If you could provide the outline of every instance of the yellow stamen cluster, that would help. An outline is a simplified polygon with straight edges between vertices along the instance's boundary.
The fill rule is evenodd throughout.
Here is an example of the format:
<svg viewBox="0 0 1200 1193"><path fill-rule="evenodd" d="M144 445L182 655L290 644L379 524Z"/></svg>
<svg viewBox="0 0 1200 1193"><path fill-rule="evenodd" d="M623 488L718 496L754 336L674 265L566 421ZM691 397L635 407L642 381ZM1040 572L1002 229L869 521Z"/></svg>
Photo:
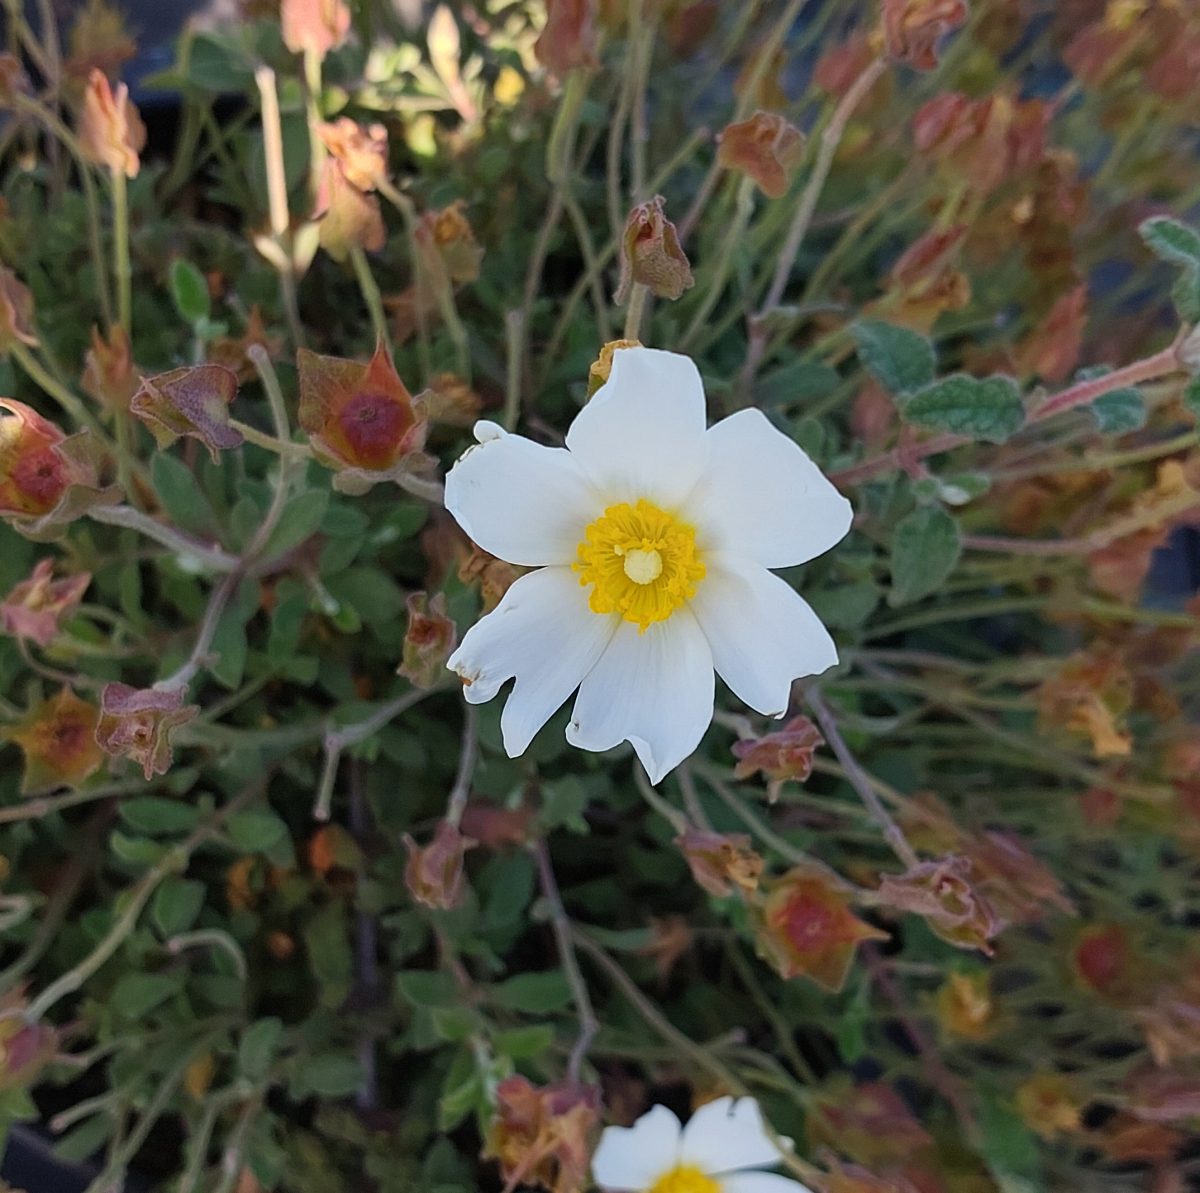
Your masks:
<svg viewBox="0 0 1200 1193"><path fill-rule="evenodd" d="M696 1167L689 1165L681 1165L670 1170L656 1180L646 1193L720 1193L719 1183Z"/></svg>
<svg viewBox="0 0 1200 1193"><path fill-rule="evenodd" d="M588 602L592 611L601 614L620 613L623 618L638 625L643 633L649 625L667 618L695 594L697 582L703 578L707 569L697 555L694 528L642 498L634 505L623 503L611 506L586 528L584 540L578 545L578 561L574 565L583 586L593 586Z"/></svg>

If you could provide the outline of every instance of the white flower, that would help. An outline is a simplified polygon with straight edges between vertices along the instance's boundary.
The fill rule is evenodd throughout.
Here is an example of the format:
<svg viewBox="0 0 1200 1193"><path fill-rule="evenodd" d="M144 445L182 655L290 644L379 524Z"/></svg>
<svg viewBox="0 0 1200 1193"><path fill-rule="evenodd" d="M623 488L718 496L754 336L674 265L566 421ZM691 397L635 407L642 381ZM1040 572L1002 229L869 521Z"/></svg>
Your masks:
<svg viewBox="0 0 1200 1193"><path fill-rule="evenodd" d="M706 430L704 391L696 365L683 355L638 347L616 351L609 379L574 419L562 448L547 447L483 421L474 427L479 445L468 450L446 477L445 505L474 543L505 561L540 569L516 580L495 610L470 629L447 665L463 677L468 702L486 702L515 677L500 723L508 756L518 757L561 703L579 688L566 737L576 747L601 752L629 740L654 783L694 751L714 714L714 669L741 700L765 715L783 716L795 678L821 673L837 661L836 646L812 610L790 586L767 570L809 561L839 542L851 525L852 509L802 450L755 409L742 410Z"/></svg>
<svg viewBox="0 0 1200 1193"><path fill-rule="evenodd" d="M606 1127L592 1160L593 1178L602 1188L623 1193L812 1193L807 1187L792 1179L760 1170L778 1165L784 1155L766 1132L759 1107L754 1099L722 1097L699 1108L683 1128L674 1113L664 1106L655 1106L630 1128Z"/></svg>

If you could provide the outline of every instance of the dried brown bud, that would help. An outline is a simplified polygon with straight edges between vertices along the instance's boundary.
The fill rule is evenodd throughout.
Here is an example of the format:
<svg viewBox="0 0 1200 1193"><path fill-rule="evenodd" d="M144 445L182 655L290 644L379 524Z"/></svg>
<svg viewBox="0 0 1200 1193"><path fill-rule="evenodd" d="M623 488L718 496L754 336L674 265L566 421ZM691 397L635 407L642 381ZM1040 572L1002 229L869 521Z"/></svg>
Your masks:
<svg viewBox="0 0 1200 1193"><path fill-rule="evenodd" d="M421 253L423 266L431 275L431 280L435 286L442 278L453 284L468 283L478 278L484 251L478 243L471 225L465 215L465 203L459 200L444 208L427 212L422 216L414 234L417 249Z"/></svg>
<svg viewBox="0 0 1200 1193"><path fill-rule="evenodd" d="M136 108L130 100L126 84L120 83L114 93L105 74L100 69L93 69L89 76L79 120L78 136L82 153L88 160L109 170L133 179L141 169L139 155L146 143L146 131Z"/></svg>
<svg viewBox="0 0 1200 1193"><path fill-rule="evenodd" d="M57 636L61 624L77 607L91 581L91 573L81 573L57 581L52 579L54 561L42 558L36 565L30 578L16 585L0 605L0 629L14 637L29 639L44 648Z"/></svg>
<svg viewBox="0 0 1200 1193"><path fill-rule="evenodd" d="M764 863L762 857L752 849L750 836L742 834L723 834L690 827L675 839L675 844L683 853L695 880L702 888L717 897L727 897L735 888L744 893L752 893L757 890Z"/></svg>
<svg viewBox="0 0 1200 1193"><path fill-rule="evenodd" d="M681 247L675 225L664 215L664 198L656 196L651 200L636 206L630 212L622 239L621 275L615 299L618 303L624 302L633 283L645 285L657 297L676 299L695 283L689 262Z"/></svg>
<svg viewBox="0 0 1200 1193"><path fill-rule="evenodd" d="M475 846L476 842L463 836L455 825L443 819L435 831L434 838L428 846L420 847L410 835L406 834L403 839L409 855L405 870L405 881L410 892L417 901L430 908L443 910L453 908L461 902L465 887L464 853Z"/></svg>
<svg viewBox="0 0 1200 1193"><path fill-rule="evenodd" d="M730 124L719 137L718 162L727 169L738 171L750 177L769 198L779 198L786 193L793 173L804 157L805 135L782 116L760 110L747 120Z"/></svg>
<svg viewBox="0 0 1200 1193"><path fill-rule="evenodd" d="M879 901L884 905L921 916L936 935L959 948L977 949L990 956L994 952L989 942L1003 929L1004 923L990 903L968 880L972 870L972 862L967 857L957 856L920 863L901 875L887 875L882 879L878 894Z"/></svg>
<svg viewBox="0 0 1200 1193"><path fill-rule="evenodd" d="M354 247L373 252L381 250L386 242L386 232L377 197L350 183L344 164L332 155L325 159L314 210L320 246L336 260L344 261Z"/></svg>
<svg viewBox="0 0 1200 1193"><path fill-rule="evenodd" d="M20 282L12 271L6 268L0 268L0 354L7 354L16 342L35 347L39 342L33 327L33 298L29 289Z"/></svg>
<svg viewBox="0 0 1200 1193"><path fill-rule="evenodd" d="M141 766L146 779L168 772L173 758L171 737L178 728L194 719L199 713L199 706L183 704L184 692L181 688L171 691L152 689L139 690L124 684L114 682L106 685L101 694L100 718L95 733L96 742L109 756L130 758Z"/></svg>
<svg viewBox="0 0 1200 1193"><path fill-rule="evenodd" d="M895 61L903 62L919 70L934 70L938 64L937 48L940 40L944 35L961 26L967 20L968 10L965 0L883 0L883 25L888 55Z"/></svg>
<svg viewBox="0 0 1200 1193"><path fill-rule="evenodd" d="M130 402L130 410L149 428L160 448L168 447L183 435L203 442L215 462L220 451L236 448L244 442L242 434L230 425L228 409L237 393L237 377L231 370L215 363L196 366L187 366L145 378Z"/></svg>
<svg viewBox="0 0 1200 1193"><path fill-rule="evenodd" d="M347 181L362 192L373 190L387 179L387 159L388 145L386 128L380 123L364 126L342 116L334 122L317 124L317 131L329 154L340 163Z"/></svg>
<svg viewBox="0 0 1200 1193"><path fill-rule="evenodd" d="M783 728L758 739L740 740L733 745L732 752L738 760L734 777L745 779L760 771L771 782L793 781L804 782L811 776L814 751L825 742L816 726L806 716L799 716L789 721Z"/></svg>
<svg viewBox="0 0 1200 1193"><path fill-rule="evenodd" d="M445 663L457 643L457 628L454 622L445 615L445 594L438 592L431 599L425 592L416 592L407 597L408 624L404 641L402 660L398 673L420 688L429 689L445 678Z"/></svg>
<svg viewBox="0 0 1200 1193"><path fill-rule="evenodd" d="M548 0L546 24L534 45L534 52L539 62L555 75L561 78L574 68L594 65L596 38L594 0Z"/></svg>
<svg viewBox="0 0 1200 1193"><path fill-rule="evenodd" d="M113 325L107 340L96 326L91 331L92 345L86 353L82 384L84 390L106 409L112 412L124 412L129 410L131 400L140 383L140 377L132 360L130 339L127 332L121 325Z"/></svg>

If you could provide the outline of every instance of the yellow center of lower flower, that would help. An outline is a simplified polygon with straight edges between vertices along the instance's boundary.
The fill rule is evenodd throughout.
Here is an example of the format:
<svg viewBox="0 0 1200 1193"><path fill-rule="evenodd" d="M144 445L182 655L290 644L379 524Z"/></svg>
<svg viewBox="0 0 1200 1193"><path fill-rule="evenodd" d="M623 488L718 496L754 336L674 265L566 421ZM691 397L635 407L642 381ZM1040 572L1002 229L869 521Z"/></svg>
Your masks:
<svg viewBox="0 0 1200 1193"><path fill-rule="evenodd" d="M705 565L697 555L694 528L643 498L634 505L623 503L611 506L587 527L574 567L583 586L593 586L588 602L592 611L601 614L618 613L644 631L651 624L665 619L695 594L696 583L706 575ZM677 1193L687 1193L681 1186Z"/></svg>
<svg viewBox="0 0 1200 1193"><path fill-rule="evenodd" d="M681 1165L670 1170L657 1179L653 1185L648 1189L646 1193L720 1193L720 1186L718 1182L694 1166L688 1165Z"/></svg>

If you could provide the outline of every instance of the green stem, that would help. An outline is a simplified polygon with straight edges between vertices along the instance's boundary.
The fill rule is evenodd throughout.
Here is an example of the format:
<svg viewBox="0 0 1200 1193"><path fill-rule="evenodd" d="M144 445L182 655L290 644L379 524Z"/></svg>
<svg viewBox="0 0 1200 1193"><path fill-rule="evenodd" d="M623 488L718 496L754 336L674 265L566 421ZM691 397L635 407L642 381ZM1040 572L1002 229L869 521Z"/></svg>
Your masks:
<svg viewBox="0 0 1200 1193"><path fill-rule="evenodd" d="M130 253L127 179L121 170L112 170L111 175L113 210L114 260L114 272L117 282L117 321L132 338L132 267Z"/></svg>
<svg viewBox="0 0 1200 1193"><path fill-rule="evenodd" d="M361 246L355 245L350 248L350 257L361 294L366 304L374 332L376 341L390 348L390 338L380 290L372 272L364 250Z"/></svg>
<svg viewBox="0 0 1200 1193"><path fill-rule="evenodd" d="M641 283L635 283L631 287L626 313L623 334L623 338L630 340L641 340L641 327L649 293L648 287Z"/></svg>
<svg viewBox="0 0 1200 1193"><path fill-rule="evenodd" d="M738 248L741 243L754 209L753 195L755 184L751 179L745 177L738 186L734 219L730 222L713 265L701 302L679 344L679 351L686 352L705 327L708 318L723 292Z"/></svg>

